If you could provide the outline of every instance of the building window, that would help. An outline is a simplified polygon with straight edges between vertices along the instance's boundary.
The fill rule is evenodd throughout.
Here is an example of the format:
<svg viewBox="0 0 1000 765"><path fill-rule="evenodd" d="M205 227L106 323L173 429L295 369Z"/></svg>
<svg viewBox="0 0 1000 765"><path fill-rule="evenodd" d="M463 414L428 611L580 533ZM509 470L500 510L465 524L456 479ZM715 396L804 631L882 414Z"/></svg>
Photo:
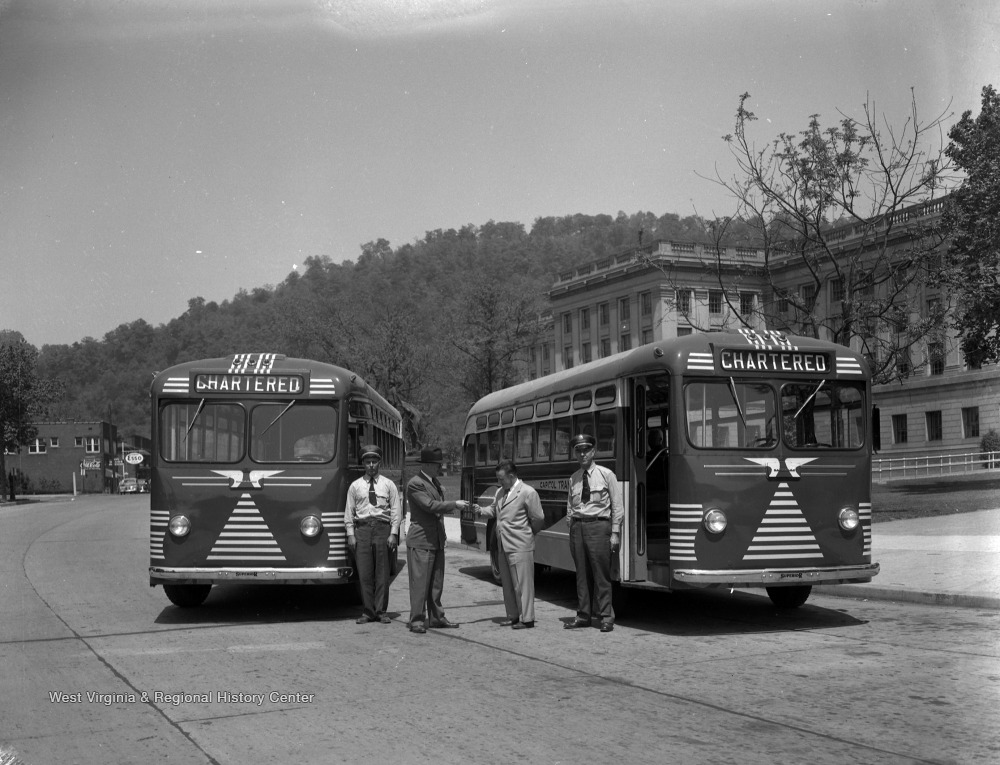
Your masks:
<svg viewBox="0 0 1000 765"><path fill-rule="evenodd" d="M626 351L631 349L631 336L628 334L621 334L619 341L619 351Z"/></svg>
<svg viewBox="0 0 1000 765"><path fill-rule="evenodd" d="M740 314L743 316L748 316L752 314L754 310L754 293L740 293Z"/></svg>
<svg viewBox="0 0 1000 765"><path fill-rule="evenodd" d="M98 437L94 436L85 437L85 452L95 454L100 453L100 441Z"/></svg>
<svg viewBox="0 0 1000 765"><path fill-rule="evenodd" d="M930 371L931 375L942 375L944 371L945 361L945 357L943 345L940 341L928 343L928 350L930 365Z"/></svg>
<svg viewBox="0 0 1000 765"><path fill-rule="evenodd" d="M572 346L566 345L563 350L563 358L564 368L568 369L573 366L573 361Z"/></svg>
<svg viewBox="0 0 1000 765"><path fill-rule="evenodd" d="M624 323L630 321L630 302L628 298L623 298L619 300L619 320Z"/></svg>
<svg viewBox="0 0 1000 765"><path fill-rule="evenodd" d="M537 348L533 345L530 350L530 362L533 366L537 361Z"/></svg>
<svg viewBox="0 0 1000 765"><path fill-rule="evenodd" d="M832 301L836 302L844 300L844 286L842 278L835 278L830 283L830 292Z"/></svg>
<svg viewBox="0 0 1000 765"><path fill-rule="evenodd" d="M927 436L927 441L939 441L943 439L942 428L942 421L941 410L929 411L925 413Z"/></svg>
<svg viewBox="0 0 1000 765"><path fill-rule="evenodd" d="M651 329L642 329L642 344L644 345L652 343L654 341L653 330Z"/></svg>
<svg viewBox="0 0 1000 765"><path fill-rule="evenodd" d="M602 303L598 305L599 321L599 326L602 328L609 326L610 318L609 303Z"/></svg>
<svg viewBox="0 0 1000 765"><path fill-rule="evenodd" d="M603 338L600 340L599 351L600 357L603 358L611 355L610 338Z"/></svg>
<svg viewBox="0 0 1000 765"><path fill-rule="evenodd" d="M815 307L816 285L811 283L809 284L801 285L799 292L804 309L807 313L811 313Z"/></svg>
<svg viewBox="0 0 1000 765"><path fill-rule="evenodd" d="M962 410L962 415L964 438L978 438L980 435L979 420L979 411L978 407L964 407Z"/></svg>
<svg viewBox="0 0 1000 765"><path fill-rule="evenodd" d="M912 372L912 366L909 349L907 348L901 350L897 362L897 371L900 377L904 379L908 377Z"/></svg>
<svg viewBox="0 0 1000 765"><path fill-rule="evenodd" d="M652 313L652 299L651 292L646 292L640 293L640 298L641 316L650 316Z"/></svg>
<svg viewBox="0 0 1000 765"><path fill-rule="evenodd" d="M713 290L709 292L709 313L712 314L717 315L722 313L722 292Z"/></svg>
<svg viewBox="0 0 1000 765"><path fill-rule="evenodd" d="M582 343L581 348L581 363L587 363L591 361L591 345L588 341L587 343Z"/></svg>
<svg viewBox="0 0 1000 765"><path fill-rule="evenodd" d="M564 334L572 334L572 318L570 313L564 313L563 316L563 330Z"/></svg>
<svg viewBox="0 0 1000 765"><path fill-rule="evenodd" d="M588 330L590 329L590 317L589 308L581 308L580 311L580 321L581 331Z"/></svg>
<svg viewBox="0 0 1000 765"><path fill-rule="evenodd" d="M82 436L78 436L74 437L74 446L77 447L83 447L84 445L84 440Z"/></svg>
<svg viewBox="0 0 1000 765"><path fill-rule="evenodd" d="M691 310L691 294L689 290L677 290L675 295L677 311L682 314L689 314Z"/></svg>
<svg viewBox="0 0 1000 765"><path fill-rule="evenodd" d="M783 290L777 293L777 311L781 314L786 314L789 309L789 300L787 295Z"/></svg>
<svg viewBox="0 0 1000 765"><path fill-rule="evenodd" d="M51 437L49 440L49 444L51 448L58 448L59 446L59 438L57 437Z"/></svg>
<svg viewBox="0 0 1000 765"><path fill-rule="evenodd" d="M542 355L543 361L549 361L550 357L550 352L549 347L546 343L542 348Z"/></svg>
<svg viewBox="0 0 1000 765"><path fill-rule="evenodd" d="M44 439L36 438L28 444L28 454L44 454L46 451L46 445Z"/></svg>
<svg viewBox="0 0 1000 765"><path fill-rule="evenodd" d="M688 336L692 334L692 327L677 327L677 336L680 337Z"/></svg>
<svg viewBox="0 0 1000 765"><path fill-rule="evenodd" d="M893 440L895 444L902 444L907 442L907 414L892 415Z"/></svg>

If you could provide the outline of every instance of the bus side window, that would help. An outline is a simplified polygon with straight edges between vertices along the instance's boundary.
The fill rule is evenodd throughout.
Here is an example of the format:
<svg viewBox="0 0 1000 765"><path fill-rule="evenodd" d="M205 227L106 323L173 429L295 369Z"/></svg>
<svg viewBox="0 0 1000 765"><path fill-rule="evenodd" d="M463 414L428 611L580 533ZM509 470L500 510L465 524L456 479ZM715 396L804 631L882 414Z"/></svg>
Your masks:
<svg viewBox="0 0 1000 765"><path fill-rule="evenodd" d="M602 456L613 456L615 445L615 410L606 410L597 412L597 419L598 423L597 432L597 453Z"/></svg>
<svg viewBox="0 0 1000 765"><path fill-rule="evenodd" d="M493 430L488 433L489 443L489 451L488 464L497 464L500 460L500 440L501 432L498 430Z"/></svg>
<svg viewBox="0 0 1000 765"><path fill-rule="evenodd" d="M476 449L476 435L469 435L466 440L464 452L464 461L466 465L471 465L475 463Z"/></svg>
<svg viewBox="0 0 1000 765"><path fill-rule="evenodd" d="M574 416L574 426L573 435L584 434L590 435L596 437L596 432L594 422L594 413L590 412Z"/></svg>
<svg viewBox="0 0 1000 765"><path fill-rule="evenodd" d="M477 450L475 464L480 465L487 465L488 443L488 433L480 433L477 437Z"/></svg>
<svg viewBox="0 0 1000 765"><path fill-rule="evenodd" d="M531 462L534 458L534 444L533 433L534 429L531 424L517 426L515 442L516 446L514 459L518 462Z"/></svg>
<svg viewBox="0 0 1000 765"><path fill-rule="evenodd" d="M539 461L546 461L550 459L551 452L552 422L543 422L537 424L537 457Z"/></svg>
<svg viewBox="0 0 1000 765"><path fill-rule="evenodd" d="M573 437L571 420L568 416L555 420L554 445L554 458L565 460L570 458L570 441Z"/></svg>
<svg viewBox="0 0 1000 765"><path fill-rule="evenodd" d="M514 428L506 428L502 430L502 459L513 459L513 448Z"/></svg>

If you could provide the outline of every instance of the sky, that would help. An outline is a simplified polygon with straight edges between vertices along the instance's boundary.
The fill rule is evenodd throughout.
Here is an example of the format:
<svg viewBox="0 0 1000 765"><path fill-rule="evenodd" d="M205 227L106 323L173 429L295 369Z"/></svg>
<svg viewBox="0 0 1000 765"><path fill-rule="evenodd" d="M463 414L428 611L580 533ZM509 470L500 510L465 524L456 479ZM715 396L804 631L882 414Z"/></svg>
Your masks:
<svg viewBox="0 0 1000 765"><path fill-rule="evenodd" d="M911 88L922 122L945 113L947 127L967 109L978 115L983 85L1000 86L1000 4L992 0L255 0L0 0L0 329L18 330L35 347L93 339L140 318L157 327L184 313L191 298L222 302L245 290L280 283L309 256L356 260L364 243L384 237L394 248L423 238L426 232L494 221L518 221L528 229L539 216L649 212L711 217L733 213L735 203L712 177L732 175L734 164L722 136L732 132L739 96L749 92L755 139L764 144L782 132L798 133L815 113L825 125L861 113L866 99L896 127L910 116Z"/></svg>

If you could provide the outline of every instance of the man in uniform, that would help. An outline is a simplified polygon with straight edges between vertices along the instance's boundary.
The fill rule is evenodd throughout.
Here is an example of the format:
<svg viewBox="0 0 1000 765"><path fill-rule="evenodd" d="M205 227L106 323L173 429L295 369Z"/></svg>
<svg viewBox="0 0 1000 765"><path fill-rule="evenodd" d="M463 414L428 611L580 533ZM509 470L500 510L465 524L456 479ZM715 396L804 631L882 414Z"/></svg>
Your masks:
<svg viewBox="0 0 1000 765"><path fill-rule="evenodd" d="M444 501L444 491L438 479L442 471L442 453L440 448L424 448L421 452L421 469L407 484L407 498L410 517L410 523L406 539L410 597L409 629L416 634L425 633L427 628L456 628L460 625L446 619L441 601L444 575L446 535L443 516L465 509L470 505L465 500Z"/></svg>
<svg viewBox="0 0 1000 765"><path fill-rule="evenodd" d="M578 606L575 621L564 625L567 630L591 626L592 597L596 598L596 603L603 633L613 631L615 617L612 605L611 556L619 551L620 533L624 512L620 488L615 473L594 463L596 440L591 434L579 434L572 440L571 446L581 468L571 476L567 508L571 554L575 565Z"/></svg>
<svg viewBox="0 0 1000 765"><path fill-rule="evenodd" d="M375 621L388 624L392 621L384 612L388 597L390 571L389 554L397 548L401 518L401 503L399 493L393 481L380 474L382 451L378 445L363 446L361 458L366 473L353 482L348 489L345 518L348 546L356 561L362 594L363 614L357 620L358 625Z"/></svg>

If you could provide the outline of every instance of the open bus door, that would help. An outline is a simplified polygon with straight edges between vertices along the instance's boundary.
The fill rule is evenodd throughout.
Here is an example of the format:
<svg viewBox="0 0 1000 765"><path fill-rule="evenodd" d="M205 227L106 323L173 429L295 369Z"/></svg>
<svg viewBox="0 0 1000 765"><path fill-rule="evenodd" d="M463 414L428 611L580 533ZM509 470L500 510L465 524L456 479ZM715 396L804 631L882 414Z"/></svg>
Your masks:
<svg viewBox="0 0 1000 765"><path fill-rule="evenodd" d="M636 471L638 476L640 469L643 477L642 508L644 543L642 551L646 563L668 564L669 560L670 534L670 520L668 490L669 418L669 376L661 373L635 379L636 393L642 391L642 404L641 411L636 407L637 428L635 450Z"/></svg>
<svg viewBox="0 0 1000 765"><path fill-rule="evenodd" d="M630 429L632 438L626 439L626 464L631 464L630 475L626 476L633 488L626 506L626 519L624 531L627 535L622 544L622 562L624 566L620 573L621 580L632 581L644 581L647 577L646 555L647 541L646 414L646 388L644 377L631 380L632 400Z"/></svg>

